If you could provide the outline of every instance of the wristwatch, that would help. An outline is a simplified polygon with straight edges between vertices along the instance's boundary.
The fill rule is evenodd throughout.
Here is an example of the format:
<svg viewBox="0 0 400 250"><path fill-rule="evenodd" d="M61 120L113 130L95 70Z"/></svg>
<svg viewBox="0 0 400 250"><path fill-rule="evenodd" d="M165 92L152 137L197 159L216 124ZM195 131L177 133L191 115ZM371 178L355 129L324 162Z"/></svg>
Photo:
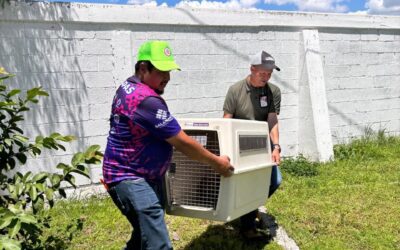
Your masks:
<svg viewBox="0 0 400 250"><path fill-rule="evenodd" d="M273 150L277 149L279 152L280 154L281 152L281 146L278 144L273 144Z"/></svg>

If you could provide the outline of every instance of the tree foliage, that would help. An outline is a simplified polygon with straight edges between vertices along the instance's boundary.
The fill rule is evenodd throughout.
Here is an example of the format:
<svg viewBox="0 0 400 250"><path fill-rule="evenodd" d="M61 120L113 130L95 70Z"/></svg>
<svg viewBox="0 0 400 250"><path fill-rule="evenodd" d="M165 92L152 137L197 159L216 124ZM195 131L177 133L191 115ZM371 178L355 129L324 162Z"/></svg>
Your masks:
<svg viewBox="0 0 400 250"><path fill-rule="evenodd" d="M6 4L10 4L10 0L0 0L0 7L3 8L4 8Z"/></svg>
<svg viewBox="0 0 400 250"><path fill-rule="evenodd" d="M89 178L89 164L100 164L103 155L97 150L101 148L97 145L90 146L85 152L79 152L74 155L70 163L60 163L55 167L60 171L56 173L42 172L34 173L30 171L22 172L20 166L27 164L28 160L41 154L44 149L53 150L66 150L62 143L71 141L75 138L69 135L65 136L58 133L53 133L48 136L38 136L33 140L25 136L20 124L24 119L23 113L30 111L30 105L38 103L40 97L49 95L41 87L33 88L24 93L19 89L8 90L3 81L14 76L0 67L0 194L0 249L37 249L44 248L48 245L54 244L55 239L42 239L41 234L43 227L48 227L50 219L46 214L46 208L52 208L57 197L66 197L65 187L70 186L76 189L75 180L75 175L81 175Z"/></svg>

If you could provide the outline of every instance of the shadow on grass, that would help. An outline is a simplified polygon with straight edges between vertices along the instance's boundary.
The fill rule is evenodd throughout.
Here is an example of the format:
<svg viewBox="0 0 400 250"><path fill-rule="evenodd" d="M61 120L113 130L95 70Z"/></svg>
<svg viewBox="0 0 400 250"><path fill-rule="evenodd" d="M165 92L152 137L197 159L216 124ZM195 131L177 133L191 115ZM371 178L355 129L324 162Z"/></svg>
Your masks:
<svg viewBox="0 0 400 250"><path fill-rule="evenodd" d="M239 219L222 225L213 225L209 226L205 232L195 239L191 241L188 245L182 249L186 250L242 250L263 249L271 242L272 238L276 235L277 225L275 222L275 218L271 215L263 213L262 221L263 225L262 230L266 235L265 237L260 239L254 240L248 240L243 237L240 233L240 227ZM265 218L268 221L264 221Z"/></svg>

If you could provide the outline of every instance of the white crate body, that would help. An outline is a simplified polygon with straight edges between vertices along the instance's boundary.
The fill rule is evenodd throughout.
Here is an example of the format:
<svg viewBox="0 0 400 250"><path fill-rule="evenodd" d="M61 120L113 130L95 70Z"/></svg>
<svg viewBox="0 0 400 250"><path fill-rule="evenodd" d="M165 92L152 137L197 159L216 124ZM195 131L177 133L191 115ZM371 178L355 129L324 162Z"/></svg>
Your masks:
<svg viewBox="0 0 400 250"><path fill-rule="evenodd" d="M218 119L187 118L178 120L183 130L212 152L218 155L226 155L230 157L232 164L235 168L234 174L228 178L223 177L216 173L211 167L190 159L179 152L174 150L171 167L165 176L166 204L166 210L168 214L228 222L237 218L265 204L268 195L272 166L268 124L264 122L233 119Z"/></svg>

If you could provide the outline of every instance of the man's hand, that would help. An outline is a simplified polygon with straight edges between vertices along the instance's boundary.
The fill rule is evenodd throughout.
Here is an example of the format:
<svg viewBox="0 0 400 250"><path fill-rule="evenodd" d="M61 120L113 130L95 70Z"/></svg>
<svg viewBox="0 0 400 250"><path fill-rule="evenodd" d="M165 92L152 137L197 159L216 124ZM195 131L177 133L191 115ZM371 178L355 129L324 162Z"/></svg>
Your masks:
<svg viewBox="0 0 400 250"><path fill-rule="evenodd" d="M225 177L228 177L232 175L234 171L234 167L230 164L230 158L227 156L219 156L218 164L214 166L214 167L217 172Z"/></svg>
<svg viewBox="0 0 400 250"><path fill-rule="evenodd" d="M272 155L272 161L276 163L278 166L280 163L280 153L278 149L276 147L274 150L273 148Z"/></svg>

